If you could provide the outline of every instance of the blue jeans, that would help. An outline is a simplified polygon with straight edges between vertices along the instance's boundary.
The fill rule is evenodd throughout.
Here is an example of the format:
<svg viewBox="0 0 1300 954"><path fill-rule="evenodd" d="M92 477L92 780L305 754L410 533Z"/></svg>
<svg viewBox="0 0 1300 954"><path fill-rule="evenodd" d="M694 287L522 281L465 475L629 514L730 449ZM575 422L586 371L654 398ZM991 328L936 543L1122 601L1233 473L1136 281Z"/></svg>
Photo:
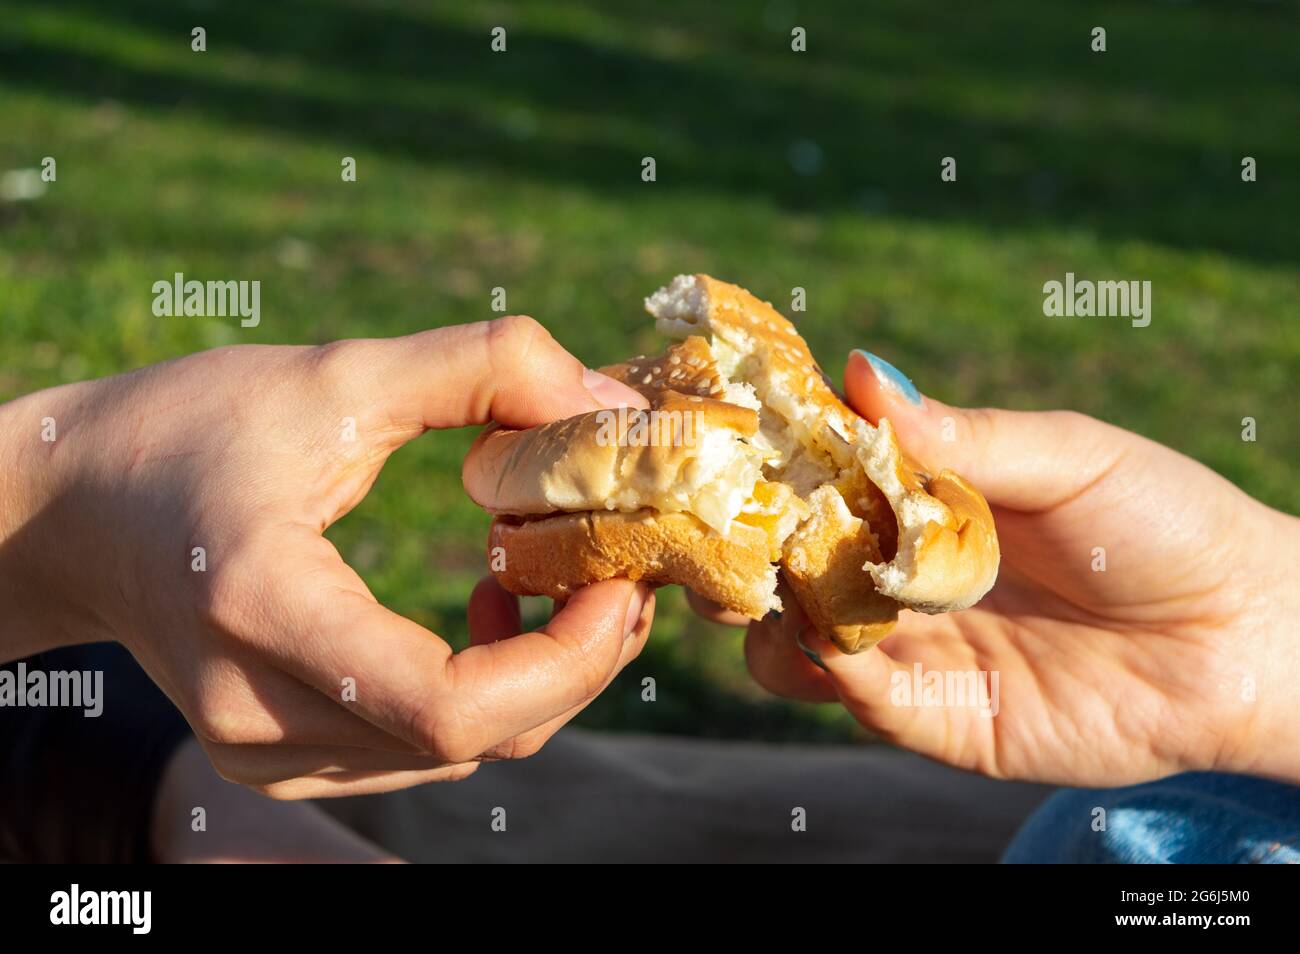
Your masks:
<svg viewBox="0 0 1300 954"><path fill-rule="evenodd" d="M1065 789L1051 796L1022 826L1003 856L1003 863L1300 863L1300 788L1261 779L1213 773L1189 773L1150 783L1115 789Z"/></svg>

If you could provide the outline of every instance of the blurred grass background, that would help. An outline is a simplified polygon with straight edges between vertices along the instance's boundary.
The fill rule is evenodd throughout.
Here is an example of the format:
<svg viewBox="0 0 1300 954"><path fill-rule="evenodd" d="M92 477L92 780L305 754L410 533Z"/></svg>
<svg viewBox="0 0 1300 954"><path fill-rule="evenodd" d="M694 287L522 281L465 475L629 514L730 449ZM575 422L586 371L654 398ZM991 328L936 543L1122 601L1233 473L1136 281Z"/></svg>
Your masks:
<svg viewBox="0 0 1300 954"><path fill-rule="evenodd" d="M231 342L314 343L349 336L382 336L488 318L491 288L507 288L509 311L532 314L591 366L660 347L640 299L678 272L704 270L787 304L792 286L807 288L808 312L796 319L833 377L853 346L879 351L935 396L953 403L1079 409L1184 450L1274 506L1300 512L1296 449L1300 446L1300 14L1293 2L692 2L435 3L412 0L281 0L275 3L47 0L0 4L0 174L57 158L58 180L33 201L0 201L0 398ZM463 604L482 567L486 519L461 494L458 464L472 434L429 434L394 457L368 499L329 533L384 602L459 642L465 637ZM676 592L665 591L650 648L580 720L587 725L743 738L829 740L858 734L835 708L767 700L744 676L739 634L693 619ZM261 279L262 325L242 330L235 319L153 318L151 284L181 270L187 278ZM1044 318L1041 285L1069 271L1082 278L1152 280L1153 323ZM957 157L958 182L940 183L941 157ZM1090 29L1107 27L1108 52L1090 52ZM808 53L790 52L790 29L807 29ZM341 157L357 158L358 182L340 181ZM641 157L657 158L658 182L640 181ZM208 52L190 51L191 27L207 29ZM1258 419L1258 442L1241 442L1242 417ZM1241 182L1240 160L1257 158L1259 181ZM640 680L657 679L658 702L640 702ZM490 51L490 30L507 28L507 52Z"/></svg>

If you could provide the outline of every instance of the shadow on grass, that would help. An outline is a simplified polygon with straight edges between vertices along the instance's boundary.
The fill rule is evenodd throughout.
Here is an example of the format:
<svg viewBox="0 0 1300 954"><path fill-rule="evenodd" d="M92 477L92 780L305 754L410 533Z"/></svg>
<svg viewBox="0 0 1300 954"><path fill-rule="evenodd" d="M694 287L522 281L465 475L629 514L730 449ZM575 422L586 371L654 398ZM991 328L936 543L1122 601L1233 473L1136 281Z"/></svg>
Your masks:
<svg viewBox="0 0 1300 954"><path fill-rule="evenodd" d="M0 52L0 81L93 102L108 98L151 109L181 108L223 122L340 143L341 154L375 150L435 165L450 164L641 199L640 160L649 154L658 160L657 190L742 196L801 211L889 212L992 229L1080 226L1106 237L1141 239L1271 260L1289 260L1300 239L1300 181L1277 171L1300 160L1293 133L1300 116L1292 91L1300 84L1295 11L1290 3L1212 8L1149 4L1108 7L1114 46L1102 59L1088 50L1087 32L1100 13L1082 5L984 4L937 21L899 0L866 14L858 4L829 4L808 12L810 51L803 60L788 50L788 26L767 22L752 3L669 5L650 16L634 6L564 6L554 23L510 28L508 53L492 54L487 29L402 9L303 0L184 9L164 0L120 0L109 8L83 0L44 0L41 15L55 18L34 35L12 34ZM209 59L189 61L189 30L198 22L208 30ZM602 23L616 39L595 40L569 23L584 16ZM1265 171L1250 187L1239 181L1239 162L1254 154ZM938 164L943 156L959 157L959 182L940 184ZM686 45L666 54L657 28Z"/></svg>

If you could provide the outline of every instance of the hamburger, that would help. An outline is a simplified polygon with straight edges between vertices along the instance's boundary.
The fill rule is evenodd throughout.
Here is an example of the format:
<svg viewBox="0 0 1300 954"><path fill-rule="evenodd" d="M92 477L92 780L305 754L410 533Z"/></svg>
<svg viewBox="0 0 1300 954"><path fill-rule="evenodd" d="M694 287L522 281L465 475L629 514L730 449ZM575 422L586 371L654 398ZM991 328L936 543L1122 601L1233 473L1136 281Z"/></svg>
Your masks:
<svg viewBox="0 0 1300 954"><path fill-rule="evenodd" d="M792 322L742 288L702 275L681 275L645 300L660 332L676 340L661 356L640 357L599 370L644 394L650 407L599 411L525 430L489 426L466 458L462 480L470 497L494 517L488 537L493 573L511 593L563 598L582 586L614 577L683 586L753 620L782 609L777 584L782 577L813 625L846 652L865 651L889 633L903 607L930 614L963 609L977 602L993 585L1000 558L992 516L983 495L951 470L933 473L903 453L886 418L873 426L842 403Z"/></svg>

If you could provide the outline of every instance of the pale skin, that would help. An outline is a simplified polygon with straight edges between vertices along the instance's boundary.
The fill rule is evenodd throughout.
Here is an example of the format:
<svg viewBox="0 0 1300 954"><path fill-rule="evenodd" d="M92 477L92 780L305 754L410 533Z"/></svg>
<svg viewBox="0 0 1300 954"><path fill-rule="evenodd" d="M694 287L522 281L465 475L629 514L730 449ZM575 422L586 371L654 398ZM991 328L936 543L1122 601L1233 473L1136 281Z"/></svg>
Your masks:
<svg viewBox="0 0 1300 954"><path fill-rule="evenodd" d="M942 762L996 777L1085 786L1118 786L1194 769L1256 774L1300 784L1300 603L1293 577L1300 562L1300 521L1256 502L1203 465L1154 442L1079 414L958 409L924 396L919 406L876 377L867 361L855 352L846 371L847 401L868 420L890 419L904 448L933 468L952 467L981 490L993 508L1003 556L998 583L970 610L933 617L904 611L897 628L874 651L848 656L810 629L798 607L749 627L745 656L756 680L775 693L803 700L841 702L865 726L891 741ZM999 671L999 713L991 719L973 708L900 706L891 702L891 676L910 677L917 661L927 670ZM731 623L736 619L693 600L703 613ZM801 651L796 637L824 663L821 669Z"/></svg>
<svg viewBox="0 0 1300 954"><path fill-rule="evenodd" d="M184 712L219 774L279 799L373 792L468 775L482 759L526 756L540 746L640 651L653 613L653 593L622 580L579 592L541 631L521 635L517 603L489 578L476 587L468 608L473 648L455 655L437 635L381 607L320 533L363 498L389 454L427 429L497 421L522 427L642 398L607 379L592 378L533 321L510 319L385 341L340 342L321 348L244 347L202 353L126 375L39 392L0 407L0 659L13 659L62 645L110 638L123 642ZM1125 431L1070 413L1027 414L908 403L854 356L845 375L848 400L871 421L889 416L906 448L935 467L951 466L981 488L994 508L1004 555L999 584L977 608L934 618L911 613L877 650L849 657L804 628L797 608L750 628L745 655L759 683L786 696L843 703L865 725L893 741L944 762L995 776L1082 785L1118 785L1191 769L1233 770L1300 782L1295 681L1300 678L1299 604L1291 575L1300 558L1300 521L1263 506L1195 462ZM997 670L1000 675L1000 713L892 706L890 677L920 661L926 670ZM184 838L188 785L211 785L191 744L176 753L159 798L160 856L202 858ZM378 860L388 857L321 820L295 814L273 826L330 849L311 856ZM344 677L357 680L357 701L341 698ZM208 567L194 571L192 547L204 546ZM800 651L795 634L823 660L820 669ZM58 439L42 441L46 417L54 420ZM355 441L341 439L347 417L355 419ZM1105 549L1106 571L1094 570L1097 546Z"/></svg>
<svg viewBox="0 0 1300 954"><path fill-rule="evenodd" d="M915 456L966 474L984 490L994 507L1004 555L999 585L976 609L934 618L905 612L899 629L875 651L848 657L808 630L796 604L781 617L750 626L745 654L756 679L777 693L801 699L842 702L863 724L891 740L938 760L995 776L1079 785L1114 786L1190 769L1217 769L1299 781L1294 681L1300 671L1292 568L1297 564L1300 521L1254 502L1215 474L1173 451L1099 422L1071 413L1028 414L951 408L925 397L917 408L877 381L863 359L854 356L845 375L848 398L870 420L888 416ZM994 720L964 709L899 708L890 703L893 675L908 675L916 661L926 670L998 670L1000 709ZM303 821L303 852L310 857L385 857L350 834ZM495 602L498 633L513 632L506 602ZM815 666L800 650L796 638L818 654L826 669ZM736 618L692 600L711 616L734 622Z"/></svg>
<svg viewBox="0 0 1300 954"><path fill-rule="evenodd" d="M343 341L320 347L243 346L203 352L124 375L36 392L0 407L0 660L12 660L58 646L111 639L123 643L184 714L219 775L279 799L382 792L428 781L464 778L483 760L530 755L596 695L643 647L653 614L653 592L623 579L581 589L538 632L522 633L517 602L490 579L475 588L468 609L473 646L457 654L435 633L381 606L321 532L361 502L390 454L427 430L487 423L529 426L605 407L646 404L636 392L586 369L532 319L515 317L386 340ZM204 567L196 569L195 546L204 548Z"/></svg>

